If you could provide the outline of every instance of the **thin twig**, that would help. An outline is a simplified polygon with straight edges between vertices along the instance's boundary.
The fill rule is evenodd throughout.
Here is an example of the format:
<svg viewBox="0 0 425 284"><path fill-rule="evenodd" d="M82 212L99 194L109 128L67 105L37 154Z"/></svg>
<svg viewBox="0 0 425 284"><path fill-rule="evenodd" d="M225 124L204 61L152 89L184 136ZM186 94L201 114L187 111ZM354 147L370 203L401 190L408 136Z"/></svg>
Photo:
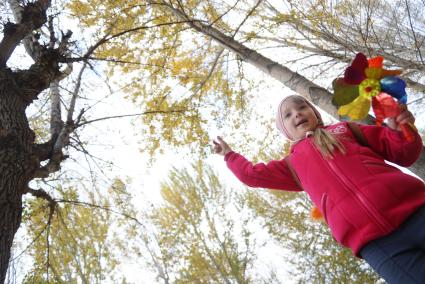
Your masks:
<svg viewBox="0 0 425 284"><path fill-rule="evenodd" d="M183 113L187 110L172 110L170 111L148 111L140 113L124 115L120 115L104 117L91 120L85 121L76 125L75 128L77 128L87 124L104 120L119 118L130 117L145 115L150 114L160 114L179 113Z"/></svg>

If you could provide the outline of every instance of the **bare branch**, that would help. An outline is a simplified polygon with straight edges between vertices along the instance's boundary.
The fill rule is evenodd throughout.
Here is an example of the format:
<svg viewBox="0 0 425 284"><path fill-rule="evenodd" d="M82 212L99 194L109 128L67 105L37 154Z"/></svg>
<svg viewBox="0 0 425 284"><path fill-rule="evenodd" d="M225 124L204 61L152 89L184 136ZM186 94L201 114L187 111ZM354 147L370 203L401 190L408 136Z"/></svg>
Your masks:
<svg viewBox="0 0 425 284"><path fill-rule="evenodd" d="M80 90L81 84L82 76L87 65L88 64L84 63L81 69L77 78L77 82L73 91L67 116L67 124L71 124L73 121L73 119L72 119L74 111L77 98Z"/></svg>
<svg viewBox="0 0 425 284"><path fill-rule="evenodd" d="M49 43L48 47L51 49L53 49L55 47L56 39L53 24L53 17L51 16L48 17L48 22L49 38Z"/></svg>
<svg viewBox="0 0 425 284"><path fill-rule="evenodd" d="M220 20L227 14L236 7L239 2L241 1L239 0L237 0L227 11L223 13L218 17L211 22L210 25L211 26L215 24L216 22Z"/></svg>
<svg viewBox="0 0 425 284"><path fill-rule="evenodd" d="M237 34L239 30L248 19L254 12L256 10L263 0L258 0L257 2L247 14L242 21L235 30L233 34L233 37Z"/></svg>
<svg viewBox="0 0 425 284"><path fill-rule="evenodd" d="M51 222L56 208L57 202L53 201L51 202L49 202L49 214L47 223L46 242L46 274L47 282L49 282L49 278L50 258L50 234Z"/></svg>
<svg viewBox="0 0 425 284"><path fill-rule="evenodd" d="M52 139L55 140L58 136L63 126L63 122L61 118L61 104L60 100L59 81L60 80L56 79L50 85L50 93L51 107L50 126L50 130Z"/></svg>
<svg viewBox="0 0 425 284"><path fill-rule="evenodd" d="M64 124L61 118L61 109L60 100L59 83L56 79L51 85L51 100L52 104L51 115L51 141L48 143L38 147L40 160L45 160L46 158L50 158L49 162L44 166L36 170L33 177L44 178L50 174L59 170L60 168L60 164L66 157L64 156L62 151L64 147L68 145L70 135L75 129L72 117L74 110L76 101L80 88L83 71L84 71L86 64L84 64L80 71L70 104L66 123ZM52 147L49 150L48 147Z"/></svg>
<svg viewBox="0 0 425 284"><path fill-rule="evenodd" d="M410 8L408 3L407 0L405 0L406 7L408 16L409 23L414 40L415 44L416 50L420 59L420 61L423 65L424 63L424 59L423 61L422 54L420 48L420 46L417 39L412 22L412 20L410 12Z"/></svg>
<svg viewBox="0 0 425 284"><path fill-rule="evenodd" d="M80 127L84 125L99 121L111 119L129 117L138 116L152 114L164 114L177 113L177 114L186 112L188 110L174 110L170 111L148 111L140 113L124 115L120 115L104 117L91 120L85 121L76 125L75 128Z"/></svg>
<svg viewBox="0 0 425 284"><path fill-rule="evenodd" d="M38 240L47 228L48 226L48 224L46 224L43 228L27 246L16 256L12 259L9 260L9 264L10 263L16 260L22 256L26 251L33 247L34 243Z"/></svg>
<svg viewBox="0 0 425 284"><path fill-rule="evenodd" d="M116 210L112 208L99 205L81 201L77 200L76 200L57 199L56 202L59 203L66 203L73 204L79 206L81 206L90 207L107 211L124 217L133 221L139 225L144 226L142 222L135 217L125 213L117 211Z"/></svg>

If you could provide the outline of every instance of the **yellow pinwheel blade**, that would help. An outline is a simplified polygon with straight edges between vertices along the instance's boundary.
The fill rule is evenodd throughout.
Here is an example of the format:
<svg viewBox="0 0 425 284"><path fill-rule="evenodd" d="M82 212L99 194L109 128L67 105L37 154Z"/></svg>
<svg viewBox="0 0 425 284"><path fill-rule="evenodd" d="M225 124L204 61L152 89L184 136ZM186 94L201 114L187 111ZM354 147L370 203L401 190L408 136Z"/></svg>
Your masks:
<svg viewBox="0 0 425 284"><path fill-rule="evenodd" d="M355 120L359 120L364 119L367 115L369 111L371 102L371 99L367 97L363 96L359 96L352 102L346 105L341 106L338 110L338 114L342 116L349 116L351 119Z"/></svg>

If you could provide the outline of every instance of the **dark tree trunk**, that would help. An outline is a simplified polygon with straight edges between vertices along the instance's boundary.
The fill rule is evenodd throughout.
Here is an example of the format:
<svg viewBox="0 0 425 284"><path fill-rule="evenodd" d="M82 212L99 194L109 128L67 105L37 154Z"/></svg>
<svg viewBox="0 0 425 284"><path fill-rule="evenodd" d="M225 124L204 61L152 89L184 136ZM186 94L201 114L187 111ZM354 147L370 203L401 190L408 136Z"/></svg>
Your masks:
<svg viewBox="0 0 425 284"><path fill-rule="evenodd" d="M0 283L4 283L10 259L10 253L13 242L14 236L20 226L22 213L22 196L26 189L31 176L31 172L34 168L32 150L34 139L34 134L29 127L25 112L27 103L22 100L21 91L17 86L12 73L9 69L2 68L0 71Z"/></svg>

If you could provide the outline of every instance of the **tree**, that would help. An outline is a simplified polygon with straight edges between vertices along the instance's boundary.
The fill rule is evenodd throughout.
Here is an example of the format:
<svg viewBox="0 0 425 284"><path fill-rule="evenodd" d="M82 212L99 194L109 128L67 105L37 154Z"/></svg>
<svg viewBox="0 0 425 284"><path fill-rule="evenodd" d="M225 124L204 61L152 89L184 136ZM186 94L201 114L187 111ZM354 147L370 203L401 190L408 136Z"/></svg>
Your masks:
<svg viewBox="0 0 425 284"><path fill-rule="evenodd" d="M1 3L2 15L14 16L14 22L2 17L3 25L0 47L0 145L0 204L0 283L4 282L10 256L10 250L16 232L21 225L22 217L22 198L27 193L47 201L50 206L42 207L50 212L44 216L53 217L57 202L54 195L56 187L49 191L42 188L36 189L33 182L56 176L68 155L70 146L84 153L86 152L84 145L79 139L77 131L90 123L104 118L88 120L84 110L75 105L79 97L83 74L87 65L93 66L90 57L94 51L105 43L131 31L127 30L115 35L106 34L91 45L77 44L71 41L72 31L63 32L60 28L58 18L63 7L57 6L52 7L49 0L28 1L9 0L7 6ZM35 122L42 125L38 130L31 127L27 112L39 97L48 103L48 114L43 113L43 109L38 109L40 119ZM22 42L28 57L17 64L14 58L20 52L19 46ZM78 75L71 77L74 67L80 67ZM63 104L67 112L66 115L62 115ZM68 79L69 86L63 86ZM49 87L50 93L45 92Z"/></svg>
<svg viewBox="0 0 425 284"><path fill-rule="evenodd" d="M107 197L95 189L78 190L74 188L56 188L57 198L49 202L43 199L32 198L26 204L23 218L27 226L27 238L34 240L28 250L34 261L31 268L22 283L102 283L106 280L117 282L125 281L125 276L119 275L115 276L120 260L125 251L127 236L123 236L121 229L127 228L121 219L127 219L133 213L128 198L129 194L122 180L116 179L108 190ZM88 197L82 198L78 195L84 193ZM120 211L110 210L113 208Z"/></svg>
<svg viewBox="0 0 425 284"><path fill-rule="evenodd" d="M255 279L255 273L251 271L255 255L254 250L258 247L253 238L253 232L247 225L250 220L242 195L226 188L209 166L200 163L187 169L174 169L169 173L167 181L162 184L161 193L164 199L164 204L154 209L150 217L156 228L161 257L160 261L166 269L168 277L166 283L206 282L211 283L252 283Z"/></svg>
<svg viewBox="0 0 425 284"><path fill-rule="evenodd" d="M158 1L145 6L152 13L146 13L147 10L143 10L137 17L150 19L152 15L165 17L166 19L175 18L175 22L181 22L179 28L173 27L167 27L168 32L176 36L187 26L201 34L206 38L199 38L206 41L209 45L211 40L227 50L233 52L235 56L256 67L267 74L276 79L292 90L306 97L319 107L338 120L336 108L331 102L332 96L331 92L303 76L281 64L264 56L253 49L243 44L235 38L241 26L245 23L246 19L250 18L259 7L261 7L262 1L259 1L249 9L246 15L239 26L232 28L230 24L224 22L224 15L233 9L239 2L228 8L224 4L223 7L215 6L210 3L204 5L203 1L192 1L187 3ZM420 158L410 169L416 174L421 177L425 177L424 167L425 159L425 155L423 150ZM220 58L221 52L220 51L208 74L220 73L220 69L216 68ZM98 5L99 3L95 1L86 3L87 2L75 1L77 7L84 6L86 11L90 5ZM91 12L80 16L89 17L102 17L99 13ZM129 5L123 8L118 8L124 11L140 8L139 6ZM175 62L173 58L171 66L167 66L168 60L163 65L163 70L172 70L172 66ZM165 133L172 130L167 130L167 124L161 123L161 133ZM126 20L119 15L115 19L109 18L104 20L112 21ZM156 75L160 72L153 72L152 70L147 73L157 80ZM117 8L114 4L110 5L104 4L110 9ZM249 33L245 36L249 39L256 36ZM186 103L177 96L174 100ZM206 96L202 97L200 93L200 100L209 99ZM176 53L175 45L171 45L171 49ZM163 53L161 58L170 58ZM160 74L167 77L168 72ZM167 44L163 44L170 48L169 40ZM151 53L147 52L147 57L150 57ZM209 79L208 75L203 82ZM374 120L370 116L368 120ZM161 102L164 102L161 96Z"/></svg>

